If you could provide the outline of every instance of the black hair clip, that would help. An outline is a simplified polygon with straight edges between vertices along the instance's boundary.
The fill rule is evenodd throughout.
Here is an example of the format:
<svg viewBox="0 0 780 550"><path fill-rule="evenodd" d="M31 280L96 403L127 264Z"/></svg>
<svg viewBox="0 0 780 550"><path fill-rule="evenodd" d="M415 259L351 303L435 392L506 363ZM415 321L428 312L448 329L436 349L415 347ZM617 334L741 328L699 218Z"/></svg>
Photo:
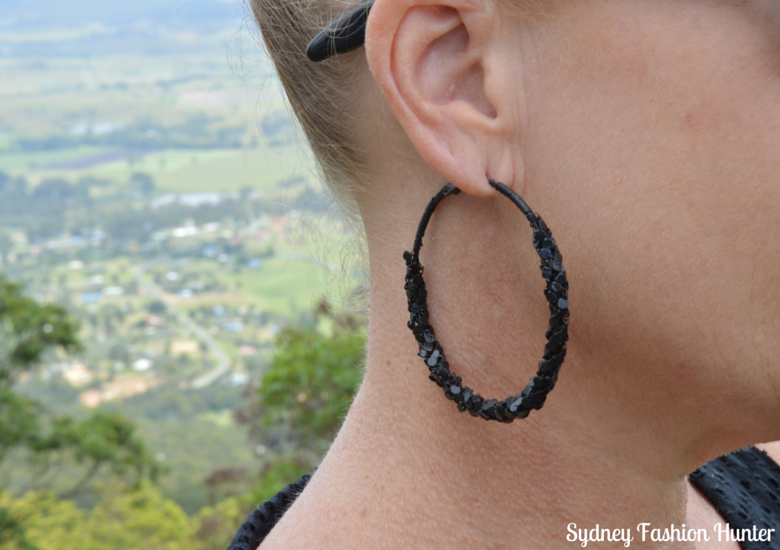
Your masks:
<svg viewBox="0 0 780 550"><path fill-rule="evenodd" d="M313 62L323 61L335 55L346 53L361 47L365 41L365 30L369 14L375 0L367 0L336 19L310 41L306 50L307 57Z"/></svg>

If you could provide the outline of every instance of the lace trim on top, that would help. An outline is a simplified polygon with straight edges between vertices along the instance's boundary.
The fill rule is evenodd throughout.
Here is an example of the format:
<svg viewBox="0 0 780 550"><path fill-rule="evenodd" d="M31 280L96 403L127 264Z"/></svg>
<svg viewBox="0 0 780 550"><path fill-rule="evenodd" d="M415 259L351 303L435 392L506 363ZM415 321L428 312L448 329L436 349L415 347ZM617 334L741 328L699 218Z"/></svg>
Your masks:
<svg viewBox="0 0 780 550"><path fill-rule="evenodd" d="M689 475L689 480L701 491L733 529L775 529L769 542L743 541L739 543L743 550L780 550L780 466L763 451L753 447L748 447L710 461ZM262 504L250 515L239 529L228 550L256 550L308 483L314 470L287 487Z"/></svg>

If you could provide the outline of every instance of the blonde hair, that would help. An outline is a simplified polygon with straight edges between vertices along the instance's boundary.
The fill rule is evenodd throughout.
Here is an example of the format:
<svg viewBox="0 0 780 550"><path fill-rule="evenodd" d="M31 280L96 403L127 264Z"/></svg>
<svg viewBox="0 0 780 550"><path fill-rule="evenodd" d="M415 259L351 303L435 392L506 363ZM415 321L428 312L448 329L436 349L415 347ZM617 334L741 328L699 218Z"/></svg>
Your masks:
<svg viewBox="0 0 780 550"><path fill-rule="evenodd" d="M308 60L304 52L308 42L333 19L351 7L354 3L329 0L247 0L261 33L268 55L274 64L294 114L298 120L316 160L317 168L333 199L342 212L351 229L352 239L339 258L343 272L356 262L366 277L368 269L364 228L355 197L366 163L367 150L361 143L351 112L357 94L353 91L368 67L364 60L361 64L356 58L365 58L358 52L336 57L317 65ZM365 313L367 289L350 298L346 307Z"/></svg>
<svg viewBox="0 0 780 550"><path fill-rule="evenodd" d="M364 274L368 275L365 232L355 195L365 179L368 153L361 131L356 127L356 105L361 97L354 91L362 88L362 80L368 69L362 50L332 58L325 62L316 64L308 60L304 52L309 40L334 19L358 3L354 0L247 0L260 30L268 53L275 66L291 107L301 126L317 162L318 168L332 196L350 224L353 231L357 260ZM532 16L545 12L553 0L495 0L500 7L519 14Z"/></svg>

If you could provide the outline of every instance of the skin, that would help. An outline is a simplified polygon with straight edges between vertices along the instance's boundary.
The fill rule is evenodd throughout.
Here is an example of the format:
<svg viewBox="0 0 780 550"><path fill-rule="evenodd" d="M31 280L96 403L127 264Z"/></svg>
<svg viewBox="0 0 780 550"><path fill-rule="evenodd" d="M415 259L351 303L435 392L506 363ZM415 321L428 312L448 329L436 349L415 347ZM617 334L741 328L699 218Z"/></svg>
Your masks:
<svg viewBox="0 0 780 550"><path fill-rule="evenodd" d="M412 548L568 548L566 525L636 529L638 522L709 529L722 518L686 481L686 475L708 460L741 447L780 439L780 248L780 3L771 1L585 0L559 2L548 15L530 18L515 15L486 0L376 0L367 29L366 62L358 54L355 63L365 74L360 106L367 143L373 144L370 183L358 196L368 237L371 293L366 377L343 427L310 484L261 546L263 550L288 548L349 549ZM422 253L432 323L453 370L485 397L503 398L523 389L541 357L548 312L529 227L515 207L487 184L486 176L510 185L546 220L559 244L570 281L570 342L560 380L543 410L511 425L488 423L460 413L430 381L409 329L402 252L410 249L424 204L449 180L464 192L441 203L427 232ZM652 548L695 548L693 543L653 544ZM739 548L712 541L696 548Z"/></svg>

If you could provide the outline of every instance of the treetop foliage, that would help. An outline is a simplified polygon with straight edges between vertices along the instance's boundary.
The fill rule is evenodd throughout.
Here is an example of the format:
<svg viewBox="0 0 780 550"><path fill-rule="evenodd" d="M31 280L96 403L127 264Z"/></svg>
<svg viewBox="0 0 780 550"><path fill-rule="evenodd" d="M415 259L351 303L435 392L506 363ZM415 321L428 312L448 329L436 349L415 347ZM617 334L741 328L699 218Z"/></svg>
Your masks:
<svg viewBox="0 0 780 550"><path fill-rule="evenodd" d="M22 285L8 280L0 273L0 388L9 387L21 373L30 369L38 362L45 351L52 348L61 347L70 353L80 351L83 347L78 339L79 326L64 307L53 304L41 304L22 293Z"/></svg>
<svg viewBox="0 0 780 550"><path fill-rule="evenodd" d="M263 377L259 390L260 401L265 410L263 423L268 426L279 423L290 423L302 434L331 440L340 426L363 376L362 366L365 356L365 335L360 331L337 330L331 338L312 327L300 327L288 326L277 335L276 352L269 368Z"/></svg>

